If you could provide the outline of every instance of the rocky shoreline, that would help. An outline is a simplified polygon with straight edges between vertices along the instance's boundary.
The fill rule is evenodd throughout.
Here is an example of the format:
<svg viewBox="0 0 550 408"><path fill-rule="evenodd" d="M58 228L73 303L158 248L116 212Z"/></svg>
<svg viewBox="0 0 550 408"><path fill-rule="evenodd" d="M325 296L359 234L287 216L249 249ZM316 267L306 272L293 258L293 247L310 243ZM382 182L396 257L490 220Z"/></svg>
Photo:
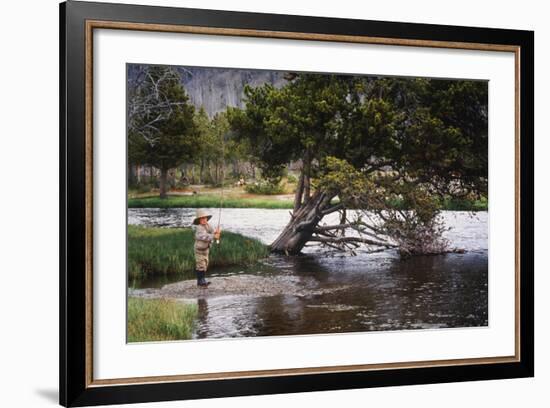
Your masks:
<svg viewBox="0 0 550 408"><path fill-rule="evenodd" d="M165 285L160 288L136 289L129 289L128 295L132 297L151 298L186 299L201 298L208 298L226 296L241 296L264 297L283 295L289 295L298 297L320 295L347 289L348 285L337 285L333 287L318 288L313 282L292 276L263 276L243 274L228 276L214 277L210 279L211 283L208 288L198 288L195 280L187 280Z"/></svg>

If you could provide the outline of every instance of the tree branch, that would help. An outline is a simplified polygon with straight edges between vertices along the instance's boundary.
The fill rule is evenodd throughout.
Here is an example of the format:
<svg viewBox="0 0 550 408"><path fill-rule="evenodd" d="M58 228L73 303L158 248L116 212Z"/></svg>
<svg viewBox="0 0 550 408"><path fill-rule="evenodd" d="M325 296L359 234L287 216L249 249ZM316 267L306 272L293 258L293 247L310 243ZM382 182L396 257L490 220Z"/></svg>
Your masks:
<svg viewBox="0 0 550 408"><path fill-rule="evenodd" d="M313 222L310 220L306 220L297 224L294 228L294 230L298 232L303 230L306 229L312 229L310 228L314 227Z"/></svg>
<svg viewBox="0 0 550 408"><path fill-rule="evenodd" d="M338 224L338 225L318 226L316 229L316 231L324 231L337 230L342 229L353 228L351 224Z"/></svg>
<svg viewBox="0 0 550 408"><path fill-rule="evenodd" d="M314 236L315 237L311 237L309 241L317 242L338 244L339 243L363 243L371 245L383 246L389 248L395 248L398 246L385 242L376 241L364 238L354 237L333 237L335 238Z"/></svg>
<svg viewBox="0 0 550 408"><path fill-rule="evenodd" d="M354 230L358 232L362 235L366 235L377 240L381 239L379 236L371 233L365 230L370 226L363 223L352 224L348 223L349 224L344 224L324 226L319 226L315 228L314 232L324 235L326 235L327 232L335 230L344 230L349 228ZM359 228L359 225L363 225L365 228Z"/></svg>
<svg viewBox="0 0 550 408"><path fill-rule="evenodd" d="M329 208L320 212L324 216L340 210L344 208L344 205L341 203L338 204Z"/></svg>

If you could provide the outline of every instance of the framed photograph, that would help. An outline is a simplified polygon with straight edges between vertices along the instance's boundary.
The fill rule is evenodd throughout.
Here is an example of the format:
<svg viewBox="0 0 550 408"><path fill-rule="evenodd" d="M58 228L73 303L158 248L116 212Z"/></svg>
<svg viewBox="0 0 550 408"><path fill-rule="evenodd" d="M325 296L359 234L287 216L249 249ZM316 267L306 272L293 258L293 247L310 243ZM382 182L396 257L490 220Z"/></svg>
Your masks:
<svg viewBox="0 0 550 408"><path fill-rule="evenodd" d="M526 31L66 1L60 5L60 239L60 403L65 406L97 405L523 377L534 376L533 156L534 32Z"/></svg>

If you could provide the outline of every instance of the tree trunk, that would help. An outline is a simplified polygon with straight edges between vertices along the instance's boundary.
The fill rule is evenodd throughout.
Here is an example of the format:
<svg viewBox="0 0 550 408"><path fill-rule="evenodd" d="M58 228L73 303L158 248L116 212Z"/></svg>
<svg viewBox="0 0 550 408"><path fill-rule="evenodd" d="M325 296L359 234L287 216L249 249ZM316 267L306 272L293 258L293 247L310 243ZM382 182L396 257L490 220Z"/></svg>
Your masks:
<svg viewBox="0 0 550 408"><path fill-rule="evenodd" d="M136 179L134 171L134 167L133 165L129 163L128 166L128 183L131 187L132 186L136 184L135 181Z"/></svg>
<svg viewBox="0 0 550 408"><path fill-rule="evenodd" d="M309 201L311 193L310 191L311 189L310 178L309 174L306 173L304 177L304 182L303 203L305 204Z"/></svg>
<svg viewBox="0 0 550 408"><path fill-rule="evenodd" d="M293 213L295 214L300 208L302 204L303 187L304 183L304 173L305 172L301 171L297 187L295 194L294 203L294 209Z"/></svg>
<svg viewBox="0 0 550 408"><path fill-rule="evenodd" d="M307 149L303 161L304 184L304 193L303 202L304 204L308 202L310 198L311 194L311 185L310 181L311 171L311 154L309 149Z"/></svg>
<svg viewBox="0 0 550 408"><path fill-rule="evenodd" d="M210 162L208 165L209 185L210 184L215 184L215 176L213 175L212 166Z"/></svg>
<svg viewBox="0 0 550 408"><path fill-rule="evenodd" d="M299 254L305 245L311 238L315 228L325 215L331 212L330 203L332 197L323 192L315 192L308 202L303 204L299 210L294 212L291 220L270 247L272 252L293 255Z"/></svg>
<svg viewBox="0 0 550 408"><path fill-rule="evenodd" d="M168 170L166 169L161 169L160 178L160 182L159 186L160 192L160 198L164 200L167 196L167 180Z"/></svg>

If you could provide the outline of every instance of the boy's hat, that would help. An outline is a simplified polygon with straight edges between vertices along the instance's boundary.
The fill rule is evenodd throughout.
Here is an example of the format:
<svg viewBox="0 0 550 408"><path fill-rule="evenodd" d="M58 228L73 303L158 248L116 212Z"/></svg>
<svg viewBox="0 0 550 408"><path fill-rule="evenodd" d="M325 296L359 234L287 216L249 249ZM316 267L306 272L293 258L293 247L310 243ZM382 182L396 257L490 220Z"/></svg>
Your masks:
<svg viewBox="0 0 550 408"><path fill-rule="evenodd" d="M206 217L208 221L213 216L206 212L206 210L200 209L199 208L196 212L196 216L193 222L194 225L198 225L199 223L199 219L205 217Z"/></svg>

